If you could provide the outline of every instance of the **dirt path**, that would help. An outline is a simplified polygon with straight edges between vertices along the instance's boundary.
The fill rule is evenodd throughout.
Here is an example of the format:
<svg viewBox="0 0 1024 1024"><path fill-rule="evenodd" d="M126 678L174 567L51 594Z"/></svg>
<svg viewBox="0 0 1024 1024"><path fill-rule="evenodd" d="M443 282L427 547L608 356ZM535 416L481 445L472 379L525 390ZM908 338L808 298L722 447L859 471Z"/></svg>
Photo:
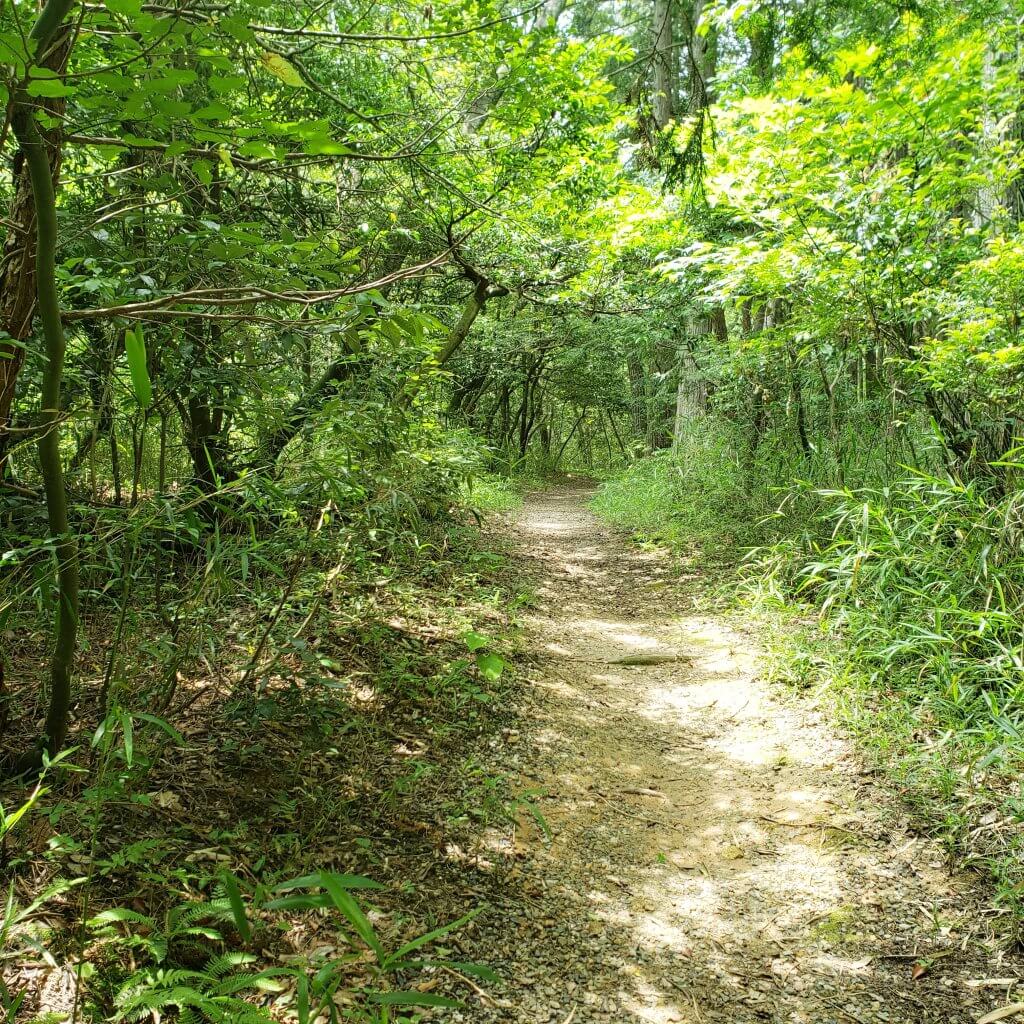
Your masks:
<svg viewBox="0 0 1024 1024"><path fill-rule="evenodd" d="M455 1013L453 1020L520 1022L629 1022L867 1024L882 1022L971 1022L1008 1001L1005 979L1020 976L1020 964L983 948L978 896L970 879L948 876L938 849L909 832L892 797L869 782L849 748L817 711L777 692L759 679L753 641L713 618L686 613L672 587L673 567L662 554L638 551L587 511L588 491L565 488L530 499L515 523L516 544L537 582L538 601L527 621L535 663L530 746L521 754L525 783L547 793L539 804L554 836L550 844L524 825L522 857L500 905L473 942L473 952L510 979L498 1003Z"/></svg>

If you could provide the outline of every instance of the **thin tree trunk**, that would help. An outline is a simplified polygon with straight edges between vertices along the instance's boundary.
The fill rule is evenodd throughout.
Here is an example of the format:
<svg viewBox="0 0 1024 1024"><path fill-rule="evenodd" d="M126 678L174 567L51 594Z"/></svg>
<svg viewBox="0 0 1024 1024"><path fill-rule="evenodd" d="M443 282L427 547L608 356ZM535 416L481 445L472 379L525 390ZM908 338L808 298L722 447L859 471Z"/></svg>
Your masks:
<svg viewBox="0 0 1024 1024"><path fill-rule="evenodd" d="M652 58L654 76L651 100L652 118L657 129L664 129L671 121L674 115L676 102L676 83L673 76L673 21L671 0L654 0L653 5L652 35L653 39Z"/></svg>
<svg viewBox="0 0 1024 1024"><path fill-rule="evenodd" d="M561 445L552 468L552 472L556 472L568 445L585 417L587 410L585 406L577 418L565 439Z"/></svg>
<svg viewBox="0 0 1024 1024"><path fill-rule="evenodd" d="M620 449L627 463L633 458L624 444L614 417L610 412L608 418Z"/></svg>
<svg viewBox="0 0 1024 1024"><path fill-rule="evenodd" d="M702 419L706 416L708 399L706 382L695 357L698 339L710 333L710 318L688 318L686 325L686 336L679 358L673 438L673 447L678 447L681 442L689 424Z"/></svg>
<svg viewBox="0 0 1024 1024"><path fill-rule="evenodd" d="M295 402L285 415L282 424L265 438L253 462L253 466L273 466L284 449L297 435L311 416L317 412L337 389L338 385L352 376L358 367L357 352L350 348L344 356L331 363L312 388Z"/></svg>
<svg viewBox="0 0 1024 1024"><path fill-rule="evenodd" d="M50 699L41 737L35 746L17 760L13 769L17 775L35 774L42 768L45 754L53 758L62 747L66 738L71 699L71 680L77 644L78 614L78 554L76 541L69 529L66 494L59 445L62 414L61 396L65 344L56 278L56 253L58 228L51 148L38 129L35 100L20 86L13 99L11 123L30 178L36 225L35 278L34 283L46 357L41 390L39 457L46 499L49 530L54 543L57 562L57 604L54 644L50 665ZM28 37L36 55L43 59L53 40L62 31L64 20L73 5L73 0L48 0ZM62 41L57 48L65 50L65 60L68 43Z"/></svg>
<svg viewBox="0 0 1024 1024"><path fill-rule="evenodd" d="M646 443L648 433L646 396L643 365L640 359L631 352L626 359L630 391L630 404L631 426L634 437Z"/></svg>

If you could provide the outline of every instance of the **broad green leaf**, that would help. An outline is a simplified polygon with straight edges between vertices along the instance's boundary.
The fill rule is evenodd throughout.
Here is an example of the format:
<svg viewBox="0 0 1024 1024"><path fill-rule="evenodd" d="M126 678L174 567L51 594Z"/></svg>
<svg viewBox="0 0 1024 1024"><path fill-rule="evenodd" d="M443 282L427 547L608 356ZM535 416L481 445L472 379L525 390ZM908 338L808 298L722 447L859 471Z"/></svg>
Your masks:
<svg viewBox="0 0 1024 1024"><path fill-rule="evenodd" d="M142 0L103 0L105 8L112 13L134 18L140 14Z"/></svg>
<svg viewBox="0 0 1024 1024"><path fill-rule="evenodd" d="M27 83L26 90L29 96L49 98L69 96L76 92L75 87L55 78L33 78Z"/></svg>
<svg viewBox="0 0 1024 1024"><path fill-rule="evenodd" d="M311 155L346 155L354 152L351 148L343 143L327 138L316 138L307 142L303 148L305 152Z"/></svg>
<svg viewBox="0 0 1024 1024"><path fill-rule="evenodd" d="M192 169L201 183L205 185L210 185L213 179L212 172L212 162L201 158L196 160L192 164Z"/></svg>
<svg viewBox="0 0 1024 1024"><path fill-rule="evenodd" d="M483 678L489 681L496 681L500 678L505 667L505 661L499 656L492 653L486 654L479 654L475 657L478 670Z"/></svg>
<svg viewBox="0 0 1024 1024"><path fill-rule="evenodd" d="M471 631L464 635L464 641L468 650L474 652L486 647L491 644L491 640L485 636L474 631Z"/></svg>
<svg viewBox="0 0 1024 1024"><path fill-rule="evenodd" d="M305 83L301 75L292 63L279 54L263 51L260 59L264 68L273 75L287 85L297 88L305 88Z"/></svg>

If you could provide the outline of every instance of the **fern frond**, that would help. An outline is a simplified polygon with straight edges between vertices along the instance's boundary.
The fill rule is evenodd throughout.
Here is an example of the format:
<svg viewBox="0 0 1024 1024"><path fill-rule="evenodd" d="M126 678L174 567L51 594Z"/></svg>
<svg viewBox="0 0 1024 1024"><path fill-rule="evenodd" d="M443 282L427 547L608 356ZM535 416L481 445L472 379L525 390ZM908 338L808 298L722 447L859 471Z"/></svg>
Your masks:
<svg viewBox="0 0 1024 1024"><path fill-rule="evenodd" d="M221 979L228 975L237 967L257 962L258 958L254 955L238 951L229 951L211 959L205 966L205 973L213 979Z"/></svg>
<svg viewBox="0 0 1024 1024"><path fill-rule="evenodd" d="M280 987L258 973L248 973L231 977L212 988L211 993L220 996L234 995L245 990L260 989L266 991L271 991Z"/></svg>
<svg viewBox="0 0 1024 1024"><path fill-rule="evenodd" d="M150 952L156 962L161 963L167 959L169 948L168 939L162 935L154 935L147 942Z"/></svg>
<svg viewBox="0 0 1024 1024"><path fill-rule="evenodd" d="M179 985L167 988L163 987L149 988L137 992L116 1019L123 1019L126 1014L140 1010L159 1011L172 1007L179 1010L191 1007L202 1013L210 1003L209 997L197 989L189 986Z"/></svg>
<svg viewBox="0 0 1024 1024"><path fill-rule="evenodd" d="M115 996L115 1005L119 1007L126 1006L141 993L167 989L190 983L201 985L207 978L203 972L185 969L165 969L156 970L148 968L136 972L123 983Z"/></svg>
<svg viewBox="0 0 1024 1024"><path fill-rule="evenodd" d="M171 938L187 936L192 938L201 937L217 942L224 941L221 933L215 929L204 925L195 925L181 929L171 934Z"/></svg>
<svg viewBox="0 0 1024 1024"><path fill-rule="evenodd" d="M151 917L128 908L121 907L105 910L89 919L88 923L89 927L98 928L108 925L118 923L141 925L154 930L159 930L155 920Z"/></svg>
<svg viewBox="0 0 1024 1024"><path fill-rule="evenodd" d="M168 910L166 916L166 931L172 935L179 930L190 926L200 921L212 919L217 917L217 912L208 901L193 901L180 904Z"/></svg>
<svg viewBox="0 0 1024 1024"><path fill-rule="evenodd" d="M234 999L229 999L222 1004L211 1004L207 1011L208 1019L218 1024L273 1024L273 1019L267 1011L240 1000Z"/></svg>

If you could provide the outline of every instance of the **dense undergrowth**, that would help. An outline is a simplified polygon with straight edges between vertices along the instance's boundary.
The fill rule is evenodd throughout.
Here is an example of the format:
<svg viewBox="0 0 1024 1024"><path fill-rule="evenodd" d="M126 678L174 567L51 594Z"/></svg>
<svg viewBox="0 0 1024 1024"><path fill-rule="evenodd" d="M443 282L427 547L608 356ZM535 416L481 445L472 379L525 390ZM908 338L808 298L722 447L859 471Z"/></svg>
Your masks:
<svg viewBox="0 0 1024 1024"><path fill-rule="evenodd" d="M174 1013L182 1020L269 1021L288 1011L300 1020L402 1021L450 1004L497 978L486 966L461 961L457 943L505 876L508 825L530 800L520 797L495 748L511 716L513 677L506 665L517 595L497 555L478 543L479 509L514 505L517 492L505 482L477 472L464 438L431 445L428 461L413 449L374 469L372 490L350 473L323 482L315 505L287 492L245 491L244 505L232 500L213 531L164 499L144 499L125 525L90 506L94 534L108 538L83 566L89 599L82 627L86 645L68 748L31 792L11 785L2 794L3 873L10 890L0 922L1 1006L10 1020L141 1020ZM7 673L27 671L45 652L44 637L19 647ZM15 612L32 615L31 551L18 551L25 593ZM12 721L30 721L39 711L23 701L6 706Z"/></svg>
<svg viewBox="0 0 1024 1024"><path fill-rule="evenodd" d="M751 470L737 460L735 439L728 430L712 432L686 432L672 449L641 459L608 478L595 496L594 507L606 520L632 530L643 538L688 550L699 550L702 556L729 562L743 546L752 544L751 530L761 531L760 521L771 511L770 496L762 493L752 497L747 486Z"/></svg>
<svg viewBox="0 0 1024 1024"><path fill-rule="evenodd" d="M1021 491L1000 495L982 485L923 473L911 474L891 487L822 492L821 533L790 537L750 555L745 588L760 607L807 608L817 611L819 628L801 630L802 644L784 640L775 663L779 677L827 687L879 766L893 773L924 821L942 835L953 863L982 866L996 881L996 903L1013 935L1024 925L1024 800L1020 782L1024 761L1024 668L1021 625L1024 620L1024 565L1021 546Z"/></svg>
<svg viewBox="0 0 1024 1024"><path fill-rule="evenodd" d="M640 536L666 543L717 584L723 583L744 615L756 615L767 641L767 666L773 678L816 693L855 734L874 766L895 780L922 827L942 837L953 865L982 868L994 882L993 915L1003 933L1016 938L1024 922L1024 803L1020 782L1024 761L1024 666L1020 624L1024 619L1024 541L1021 492L996 493L984 484L910 470L884 487L815 488L805 483L771 487L766 476L740 478L735 465L723 457L730 433L708 421L703 437L689 440L683 448L644 459L604 484L594 500L595 511Z"/></svg>

